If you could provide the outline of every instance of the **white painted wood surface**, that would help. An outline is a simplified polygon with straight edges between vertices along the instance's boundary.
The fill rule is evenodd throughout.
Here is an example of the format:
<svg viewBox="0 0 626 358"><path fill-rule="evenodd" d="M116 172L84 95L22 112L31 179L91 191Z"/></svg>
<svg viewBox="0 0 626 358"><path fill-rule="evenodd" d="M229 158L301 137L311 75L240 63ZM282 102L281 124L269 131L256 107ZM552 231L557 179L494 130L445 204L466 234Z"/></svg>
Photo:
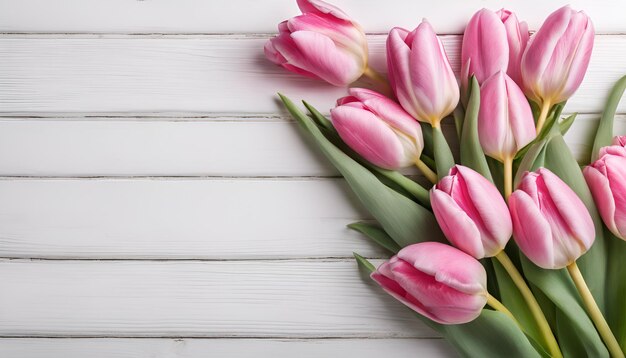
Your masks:
<svg viewBox="0 0 626 358"><path fill-rule="evenodd" d="M110 339L106 338L94 339L46 339L22 338L16 339L6 338L0 340L0 355L4 357L39 358L54 358L83 357L85 352L89 352L89 358L169 358L176 357L195 358L218 357L240 358L259 357L297 357L304 358L339 357L341 352L348 352L351 357L377 358L393 354L394 358L453 356L453 351L440 339L307 339L188 339Z"/></svg>
<svg viewBox="0 0 626 358"><path fill-rule="evenodd" d="M176 116L183 114L209 115L213 113L259 113L270 114L283 113L277 102L277 90L295 99L305 99L325 112L333 106L337 98L346 94L346 89L331 86L322 82L294 75L268 62L260 51L268 35L249 37L245 35L229 36L218 35L172 36L108 36L102 37L95 35L84 36L54 35L50 37L40 35L15 37L9 34L0 40L0 107L7 112L24 113L55 112L102 113L137 112L164 112ZM597 37L588 73L576 94L569 100L567 110L573 112L599 112L613 83L626 72L626 35L607 35ZM372 66L384 70L384 35L369 36ZM443 41L454 69L460 70L460 36L443 36ZM620 111L626 111L626 101L619 106Z"/></svg>
<svg viewBox="0 0 626 358"><path fill-rule="evenodd" d="M350 257L353 251L378 259L387 254L344 227L347 223L368 218L337 174L299 134L296 126L274 100L278 90L296 99L304 98L326 112L345 91L289 74L263 60L262 45L281 20L297 14L295 0L172 1L0 0L0 297L0 357L38 358L43 357L366 357L454 356L449 346L403 308L362 279ZM444 0L436 2L401 0L335 0L336 4L360 21L370 34L373 66L384 69L383 36L394 25L412 28L425 16L443 36L451 61L458 69L459 34L470 15L481 7L496 9L506 5L536 29L546 14L562 4L551 1ZM589 72L577 94L567 103L566 112L582 112L566 139L579 159L588 151L586 135L595 125L610 85L626 72L626 7L623 0L576 0L570 4L592 15L598 34ZM619 105L618 130L626 134L626 100Z"/></svg>

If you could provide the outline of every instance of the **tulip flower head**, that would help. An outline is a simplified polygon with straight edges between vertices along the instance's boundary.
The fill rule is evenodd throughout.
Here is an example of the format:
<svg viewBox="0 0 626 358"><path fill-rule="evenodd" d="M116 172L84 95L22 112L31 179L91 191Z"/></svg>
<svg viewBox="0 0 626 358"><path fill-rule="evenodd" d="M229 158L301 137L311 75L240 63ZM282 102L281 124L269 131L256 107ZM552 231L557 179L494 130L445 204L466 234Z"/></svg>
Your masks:
<svg viewBox="0 0 626 358"><path fill-rule="evenodd" d="M415 118L421 121L429 123L434 126L438 126L440 121L454 110L459 100L459 91L457 82L440 39L436 35L432 27L427 21L423 21L414 31L410 32L401 28L395 28L391 30L387 39L387 49L388 75L391 86L402 107Z"/></svg>
<svg viewBox="0 0 626 358"><path fill-rule="evenodd" d="M595 239L595 230L592 218L581 200L572 189L567 186L559 177L547 169L541 168L534 172L525 172L518 189L513 192L509 199L509 206L513 223L513 231L515 241L526 256L538 266L547 269L561 269L573 263L590 248Z"/></svg>
<svg viewBox="0 0 626 358"><path fill-rule="evenodd" d="M478 125L479 140L485 154L502 162L515 156L518 151L533 140L536 135L534 118L529 104L521 89L517 85L508 75L500 71L485 81L481 87L481 105L479 110Z"/></svg>
<svg viewBox="0 0 626 358"><path fill-rule="evenodd" d="M521 64L521 70L524 92L532 100L541 105L545 103L556 104L564 101L573 95L582 82L590 60L595 34L593 24L587 15L583 11L578 12L566 6L552 13L545 21L539 30L532 36L522 57Z"/></svg>
<svg viewBox="0 0 626 358"><path fill-rule="evenodd" d="M268 59L290 71L309 77L324 80L336 86L346 86L361 77L367 67L368 57L368 50L365 35L361 27L338 8L319 0L298 0L298 4L303 14L282 22L278 25L279 35L269 40L265 45L265 54Z"/></svg>
<svg viewBox="0 0 626 358"><path fill-rule="evenodd" d="M477 259L495 256L505 247L512 234L512 223L506 203L498 190L491 182L475 171L465 166L457 165L450 170L450 174L439 181L431 190L431 203L434 214L442 230L451 243L461 250Z"/></svg>
<svg viewBox="0 0 626 358"><path fill-rule="evenodd" d="M612 146L602 148L600 152L600 158L584 169L584 176L591 191L596 205L605 224L616 237L626 240L626 149L621 146Z"/></svg>
<svg viewBox="0 0 626 358"><path fill-rule="evenodd" d="M473 75L480 84L499 71L506 72L508 67L509 59L509 44L507 38L507 30L501 16L487 9L482 9L473 15L466 27L463 37L461 53L461 83L463 88L467 88L467 81Z"/></svg>
<svg viewBox="0 0 626 358"><path fill-rule="evenodd" d="M364 158L379 167L394 170L412 165L419 159L423 148L423 140L421 128L418 122L401 108L397 103L381 94L367 89L357 88L351 88L349 92L350 96L339 99L337 107L331 110L331 118L333 125L344 142Z"/></svg>
<svg viewBox="0 0 626 358"><path fill-rule="evenodd" d="M384 290L410 308L433 321L443 324L458 324L470 322L479 316L487 301L486 278L486 272L482 265L474 258L453 247L435 242L424 242L405 247L387 262L383 263L371 276Z"/></svg>
<svg viewBox="0 0 626 358"><path fill-rule="evenodd" d="M521 72L520 68L521 60L523 54L530 37L527 22L519 22L515 13L504 9L495 12L500 18L503 23L506 30L509 54L508 61L508 66L506 72L518 85L522 86Z"/></svg>

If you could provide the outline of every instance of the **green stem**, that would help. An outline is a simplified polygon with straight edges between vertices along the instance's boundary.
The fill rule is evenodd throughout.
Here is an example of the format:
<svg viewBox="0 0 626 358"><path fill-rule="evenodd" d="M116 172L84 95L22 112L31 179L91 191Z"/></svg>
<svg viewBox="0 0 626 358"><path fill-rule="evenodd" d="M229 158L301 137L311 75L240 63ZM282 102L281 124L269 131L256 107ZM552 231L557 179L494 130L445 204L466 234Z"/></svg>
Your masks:
<svg viewBox="0 0 626 358"><path fill-rule="evenodd" d="M550 100L546 100L542 103L541 110L536 126L536 131L537 135L539 135L544 125L550 109L551 105L551 101Z"/></svg>
<svg viewBox="0 0 626 358"><path fill-rule="evenodd" d="M418 158L418 159L415 160L415 164L417 167L431 183L436 184L438 180L437 179L437 174L428 167L422 160Z"/></svg>
<svg viewBox="0 0 626 358"><path fill-rule="evenodd" d="M503 313L513 320L517 325L521 327L519 323L512 314L501 302L491 295L491 294L487 293L487 304L493 308L497 311Z"/></svg>
<svg viewBox="0 0 626 358"><path fill-rule="evenodd" d="M504 190L505 198L508 202L508 199L512 192L513 180L513 158L511 157L506 157L503 162L504 166Z"/></svg>
<svg viewBox="0 0 626 358"><path fill-rule="evenodd" d="M612 357L624 358L624 354L621 349L618 342L601 312L586 283L575 261L566 267L584 303L588 313L601 337L608 349L611 356Z"/></svg>
<svg viewBox="0 0 626 358"><path fill-rule="evenodd" d="M455 161L451 150L448 143L440 127L440 121L432 121L433 147L434 157L437 169L437 173L438 179L442 179L443 177L447 176L451 168L455 165Z"/></svg>
<svg viewBox="0 0 626 358"><path fill-rule="evenodd" d="M543 312L532 292L526 283L523 277L505 252L501 250L495 257L505 269L522 295L533 316L544 339L550 353L552 357L557 358L563 357L560 348Z"/></svg>

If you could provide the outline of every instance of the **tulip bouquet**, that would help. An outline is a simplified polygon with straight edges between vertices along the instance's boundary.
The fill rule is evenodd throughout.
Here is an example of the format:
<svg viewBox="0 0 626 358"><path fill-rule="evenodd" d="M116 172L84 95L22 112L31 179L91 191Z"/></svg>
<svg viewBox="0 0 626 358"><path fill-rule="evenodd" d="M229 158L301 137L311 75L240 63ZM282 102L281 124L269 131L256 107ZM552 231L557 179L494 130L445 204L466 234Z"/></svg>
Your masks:
<svg viewBox="0 0 626 358"><path fill-rule="evenodd" d="M588 16L567 6L554 11L531 37L527 25L509 11L480 10L469 20L462 41L460 78L456 78L443 46L431 25L424 21L412 31L396 27L389 32L386 43L387 77L368 67L368 45L362 28L341 10L320 0L297 0L302 14L279 24L279 35L265 44L266 57L288 70L345 88L364 75L376 83L373 89L351 88L327 117L304 101L310 115L305 115L290 99L280 96L287 109L346 180L376 222L359 222L349 225L394 255L377 268L356 253L357 262L383 290L400 301L446 338L465 357L624 357L626 343L626 137L613 137L613 121L618 102L626 87L626 75L613 88L590 146L594 148L585 163L577 163L563 138L577 115L561 116L566 102L580 86L589 63L594 39L594 28ZM415 165L427 180L416 180L399 169ZM441 123L449 119L457 131L444 137ZM458 141L458 150L451 150L450 141Z"/></svg>

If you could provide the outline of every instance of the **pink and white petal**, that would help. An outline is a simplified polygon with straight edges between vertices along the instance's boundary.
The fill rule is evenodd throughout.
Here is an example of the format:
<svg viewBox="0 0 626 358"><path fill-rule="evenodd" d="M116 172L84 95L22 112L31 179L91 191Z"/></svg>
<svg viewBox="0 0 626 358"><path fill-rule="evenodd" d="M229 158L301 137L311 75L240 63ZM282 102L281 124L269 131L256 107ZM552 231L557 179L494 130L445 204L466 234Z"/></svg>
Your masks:
<svg viewBox="0 0 626 358"><path fill-rule="evenodd" d="M485 255L485 251L481 239L481 234L477 227L475 222L469 217L449 195L435 188L431 190L431 205L436 219L444 234L452 244L461 250L477 259L482 259Z"/></svg>
<svg viewBox="0 0 626 358"><path fill-rule="evenodd" d="M374 164L383 168L395 170L399 168L405 161L403 157L404 153L404 149L393 130L381 120L372 113L368 111L348 106L340 106L331 110L331 117L333 125L344 142L367 160Z"/></svg>
<svg viewBox="0 0 626 358"><path fill-rule="evenodd" d="M583 171L585 179L594 199L597 208L607 228L615 235L619 235L614 219L615 211L615 204L608 178L593 166L587 166ZM604 162L598 165L604 165Z"/></svg>
<svg viewBox="0 0 626 358"><path fill-rule="evenodd" d="M585 249L589 249L595 240L595 229L593 221L586 207L582 201L573 190L556 175L547 169L540 167L539 172L544 182L549 193L548 195L551 199L558 213L554 213L563 218L565 223L564 227L568 227L571 233L575 238Z"/></svg>
<svg viewBox="0 0 626 358"><path fill-rule="evenodd" d="M471 294L476 294L485 292L486 288L486 273L482 265L473 257L451 246L435 242L425 242L404 247L397 256L401 259L406 261L418 270L427 274L435 277L436 281L444 284L464 293Z"/></svg>
<svg viewBox="0 0 626 358"><path fill-rule="evenodd" d="M300 9L304 13L315 13L321 15L329 15L338 19L346 21L352 21L348 15L336 6L330 4L320 0L297 0L297 3Z"/></svg>
<svg viewBox="0 0 626 358"><path fill-rule="evenodd" d="M400 28L395 28L391 30L387 39L386 47L387 51L388 75L391 85L400 104L410 115L419 120L425 120L419 117L416 101L413 92L411 75L410 74L410 62L411 50L405 42L408 32Z"/></svg>
<svg viewBox="0 0 626 358"><path fill-rule="evenodd" d="M307 62L308 67L304 69L316 74L316 75L330 83L337 86L345 86L357 80L363 73L365 64L360 62L360 60L343 50L339 49L331 39L321 34L308 31L298 31L291 34L291 37L300 52Z"/></svg>
<svg viewBox="0 0 626 358"><path fill-rule="evenodd" d="M521 190L516 190L509 198L509 207L512 219L514 236L515 241L525 255L534 263L538 266L548 269L560 268L555 266L554 259L554 248L552 238L551 228L532 198L525 192Z"/></svg>
<svg viewBox="0 0 626 358"><path fill-rule="evenodd" d="M491 182L475 171L469 168L458 165L457 169L465 184L463 185L466 189L471 203L480 216L473 221L479 220L491 237L482 239L493 239L498 240L495 246L501 249L505 246L512 234L512 223L506 203L497 188Z"/></svg>

